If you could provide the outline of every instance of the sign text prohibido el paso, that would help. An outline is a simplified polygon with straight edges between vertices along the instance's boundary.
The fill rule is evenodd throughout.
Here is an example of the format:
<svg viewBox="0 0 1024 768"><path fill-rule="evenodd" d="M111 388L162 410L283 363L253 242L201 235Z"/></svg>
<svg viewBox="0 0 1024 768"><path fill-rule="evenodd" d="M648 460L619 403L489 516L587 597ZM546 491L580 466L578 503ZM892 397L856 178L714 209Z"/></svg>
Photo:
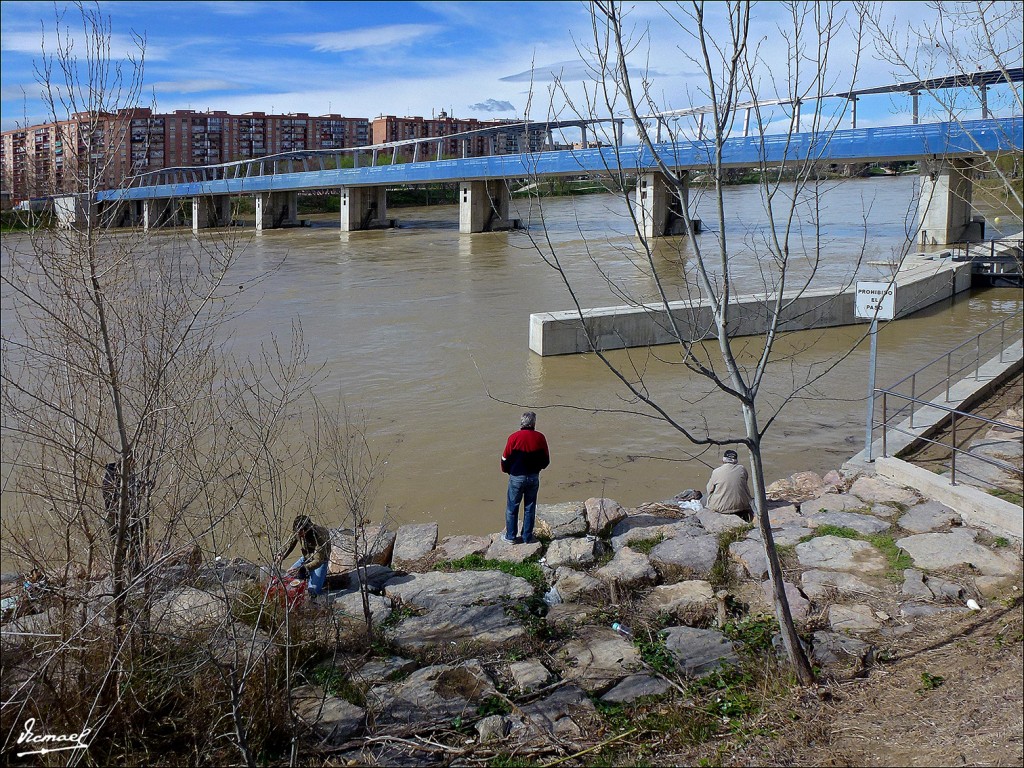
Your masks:
<svg viewBox="0 0 1024 768"><path fill-rule="evenodd" d="M895 313L895 298L896 288L894 283L886 282L859 282L856 284L855 317L864 319L893 320Z"/></svg>

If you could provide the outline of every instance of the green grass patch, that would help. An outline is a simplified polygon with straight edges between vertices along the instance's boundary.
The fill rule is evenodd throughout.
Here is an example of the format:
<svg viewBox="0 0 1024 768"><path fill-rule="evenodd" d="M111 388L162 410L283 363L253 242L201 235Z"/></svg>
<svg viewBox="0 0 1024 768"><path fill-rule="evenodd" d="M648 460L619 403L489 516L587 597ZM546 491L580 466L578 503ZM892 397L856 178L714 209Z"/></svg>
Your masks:
<svg viewBox="0 0 1024 768"><path fill-rule="evenodd" d="M801 538L799 542L805 542L818 537L830 535L843 538L866 541L882 553L888 563L887 577L897 583L902 581L904 569L913 567L912 558L905 552L899 548L893 536L888 533L862 534L848 527L831 525L820 525L811 533Z"/></svg>
<svg viewBox="0 0 1024 768"><path fill-rule="evenodd" d="M772 651L772 638L779 632L778 624L775 618L770 616L749 616L738 620L727 622L722 629L724 634L732 641L742 643L744 650L749 653L759 653Z"/></svg>
<svg viewBox="0 0 1024 768"><path fill-rule="evenodd" d="M862 535L853 529L843 526L825 524L819 526L811 533L802 537L799 541L802 543L821 536L833 536L850 539L861 539Z"/></svg>
<svg viewBox="0 0 1024 768"><path fill-rule="evenodd" d="M634 551L649 555L652 550L664 540L664 535L660 534L655 537L636 539L629 542L628 546Z"/></svg>
<svg viewBox="0 0 1024 768"><path fill-rule="evenodd" d="M668 675L677 671L675 658L666 646L664 636L657 632L650 641L639 637L635 643L645 663L653 669L662 674Z"/></svg>
<svg viewBox="0 0 1024 768"><path fill-rule="evenodd" d="M482 555L472 554L457 560L442 561L434 565L434 570L449 572L469 570L497 570L513 576L522 578L529 582L536 592L542 593L547 591L547 585L541 566L536 561L528 560L521 563L485 559Z"/></svg>
<svg viewBox="0 0 1024 768"><path fill-rule="evenodd" d="M716 590L729 584L731 580L729 565L729 548L732 544L745 538L748 532L755 526L749 524L721 533L717 536L718 548L718 554L716 560L709 573L708 580Z"/></svg>
<svg viewBox="0 0 1024 768"><path fill-rule="evenodd" d="M995 488L997 489L989 489L989 494L1001 499L1008 501L1019 506L1024 505L1024 495L1008 490Z"/></svg>
<svg viewBox="0 0 1024 768"><path fill-rule="evenodd" d="M325 691L329 695L341 698L356 706L366 707L366 697L363 689L354 683L335 667L323 667L313 671L309 676L311 682L321 686Z"/></svg>
<svg viewBox="0 0 1024 768"><path fill-rule="evenodd" d="M1010 546L1010 541L1008 538L1000 536L995 538L992 546L998 548L1004 548Z"/></svg>

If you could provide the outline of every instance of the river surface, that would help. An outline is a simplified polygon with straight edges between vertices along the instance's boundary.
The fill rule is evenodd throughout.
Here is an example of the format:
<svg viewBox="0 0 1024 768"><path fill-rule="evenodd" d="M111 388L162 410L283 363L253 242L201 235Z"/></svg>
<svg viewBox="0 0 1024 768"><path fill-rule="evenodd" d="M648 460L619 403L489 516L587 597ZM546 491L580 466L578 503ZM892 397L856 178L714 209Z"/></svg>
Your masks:
<svg viewBox="0 0 1024 768"><path fill-rule="evenodd" d="M273 332L287 339L292 321L300 318L311 361L326 363L329 376L318 395L365 414L375 446L391 454L377 502L381 510L386 503L399 522L438 521L442 535L490 533L501 529L506 481L499 469L499 454L525 408L538 411L538 428L548 436L553 463L542 475L541 504L605 495L627 506L668 498L687 488L703 488L720 450L693 448L669 424L627 412L640 410L617 380L593 354L542 358L528 350L529 315L536 312L572 309L572 300L560 276L542 257L549 245L559 257L584 306L617 305L655 297L654 283L636 253L624 202L610 194L546 199L542 209L514 200L530 232L459 235L457 206L391 209L399 229L341 234L333 216L316 217L309 228L267 231L248 240L239 283L284 260L259 287L259 299L234 331L233 350L248 354ZM814 280L821 287L888 276L890 263L905 244L915 196L915 178L904 177L831 183L821 208L824 261ZM838 367L781 412L766 440L765 465L770 480L805 469L823 472L836 467L863 447L868 346L862 342ZM880 333L878 385L884 386L1022 307L1020 291L1012 289L980 289L884 327ZM644 381L681 423L692 429L738 429L738 409L732 401L706 393L706 383L677 362L671 347L616 352L609 356ZM762 239L768 231L758 187L744 185L726 190L727 226L744 225L730 246L736 257L735 289L742 294L763 291ZM779 343L791 355L771 378L764 402L773 406L819 362L842 354L862 338L864 326L793 334ZM652 258L667 273L671 299L686 297L693 258L685 239L671 238L659 243ZM696 195L704 248L714 248L717 227L708 197ZM331 524L332 510L322 509L306 511ZM805 224L800 247L808 247L812 230ZM802 207L796 221L809 221L811 209Z"/></svg>

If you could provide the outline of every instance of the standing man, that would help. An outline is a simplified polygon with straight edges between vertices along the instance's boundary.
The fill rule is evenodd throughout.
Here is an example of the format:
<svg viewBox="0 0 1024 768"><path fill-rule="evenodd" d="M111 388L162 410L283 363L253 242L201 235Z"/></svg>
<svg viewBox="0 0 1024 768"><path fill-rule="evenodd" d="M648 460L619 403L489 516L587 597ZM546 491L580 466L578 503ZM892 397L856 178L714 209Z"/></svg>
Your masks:
<svg viewBox="0 0 1024 768"><path fill-rule="evenodd" d="M748 523L753 522L752 497L748 487L748 474L746 468L738 463L737 451L729 449L723 453L723 465L713 470L707 486L707 507L713 511L724 514L735 514Z"/></svg>
<svg viewBox="0 0 1024 768"><path fill-rule="evenodd" d="M294 518L292 529L292 536L275 558L276 563L282 563L296 545L300 545L301 556L288 571L288 575L308 580L308 593L314 597L324 592L331 552L331 539L329 531L325 527L315 524L307 515L299 515Z"/></svg>
<svg viewBox="0 0 1024 768"><path fill-rule="evenodd" d="M549 452L545 436L535 429L536 415L533 411L522 414L520 429L509 436L501 460L501 470L509 476L505 520L505 531L501 537L504 542L517 544L532 541L540 472L549 465ZM521 536L517 536L518 510L521 499L523 503L523 524Z"/></svg>

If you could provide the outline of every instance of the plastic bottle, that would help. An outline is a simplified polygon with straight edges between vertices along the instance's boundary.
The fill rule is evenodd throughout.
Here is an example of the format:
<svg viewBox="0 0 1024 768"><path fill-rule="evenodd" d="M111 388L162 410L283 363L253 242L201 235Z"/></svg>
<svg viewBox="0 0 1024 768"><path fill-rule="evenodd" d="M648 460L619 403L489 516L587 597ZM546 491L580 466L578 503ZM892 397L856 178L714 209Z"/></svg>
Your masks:
<svg viewBox="0 0 1024 768"><path fill-rule="evenodd" d="M629 627L618 622L614 622L611 626L612 629L621 635L627 638L633 638L633 632Z"/></svg>

